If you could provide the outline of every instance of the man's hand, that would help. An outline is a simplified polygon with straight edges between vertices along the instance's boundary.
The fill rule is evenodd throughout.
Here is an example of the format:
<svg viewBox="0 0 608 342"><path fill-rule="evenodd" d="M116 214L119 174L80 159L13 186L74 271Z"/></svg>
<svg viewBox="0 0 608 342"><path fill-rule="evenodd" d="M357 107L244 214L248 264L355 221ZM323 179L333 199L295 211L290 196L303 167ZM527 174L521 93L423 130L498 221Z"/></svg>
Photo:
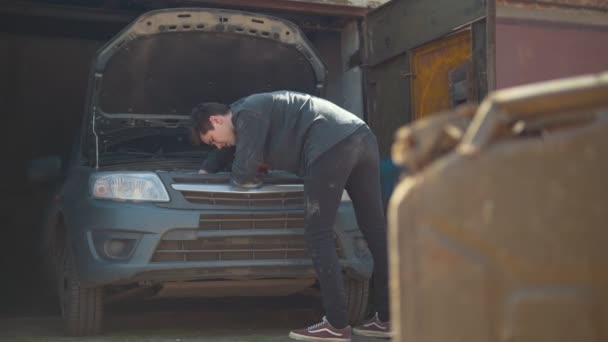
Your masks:
<svg viewBox="0 0 608 342"><path fill-rule="evenodd" d="M251 190L255 189L260 188L263 184L261 180L256 178L251 181L242 183L238 182L234 177L232 178L231 179L231 185L235 188L239 190Z"/></svg>
<svg viewBox="0 0 608 342"><path fill-rule="evenodd" d="M268 174L269 168L270 170L270 165L266 163L263 162L258 165L257 172L263 174Z"/></svg>
<svg viewBox="0 0 608 342"><path fill-rule="evenodd" d="M202 169L201 168L198 172L198 174L208 174L208 172L206 170Z"/></svg>

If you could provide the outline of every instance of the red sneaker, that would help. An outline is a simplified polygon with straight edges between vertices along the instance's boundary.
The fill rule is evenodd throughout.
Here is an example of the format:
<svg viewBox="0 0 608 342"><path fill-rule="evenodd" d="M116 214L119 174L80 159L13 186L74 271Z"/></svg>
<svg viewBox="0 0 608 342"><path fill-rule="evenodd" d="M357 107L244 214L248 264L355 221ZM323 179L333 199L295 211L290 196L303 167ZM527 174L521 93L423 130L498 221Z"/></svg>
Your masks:
<svg viewBox="0 0 608 342"><path fill-rule="evenodd" d="M291 331L289 335L290 338L301 341L313 341L343 342L351 342L351 327L349 326L342 329L338 329L334 327L327 321L326 317L323 317L323 321L304 329L296 330Z"/></svg>
<svg viewBox="0 0 608 342"><path fill-rule="evenodd" d="M353 333L360 336L377 337L389 338L393 335L390 326L390 321L384 322L380 321L379 317L377 312L374 317L366 321L360 326L353 328Z"/></svg>

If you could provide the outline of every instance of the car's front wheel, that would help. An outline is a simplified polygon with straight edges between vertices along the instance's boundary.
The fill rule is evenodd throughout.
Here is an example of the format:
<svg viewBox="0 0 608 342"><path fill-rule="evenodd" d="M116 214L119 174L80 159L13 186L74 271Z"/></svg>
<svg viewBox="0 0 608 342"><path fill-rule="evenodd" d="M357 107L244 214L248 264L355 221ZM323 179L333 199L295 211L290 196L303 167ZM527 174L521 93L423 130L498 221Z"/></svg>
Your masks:
<svg viewBox="0 0 608 342"><path fill-rule="evenodd" d="M345 274L344 279L345 289L347 300L347 306L349 323L352 326L357 325L365 318L368 310L369 284L369 280L358 279Z"/></svg>
<svg viewBox="0 0 608 342"><path fill-rule="evenodd" d="M98 334L102 331L103 311L103 295L102 288L96 287L90 288L82 287L76 271L73 255L69 247L62 250L57 256L57 277L59 294L63 321L64 321L65 333L70 336L81 336Z"/></svg>

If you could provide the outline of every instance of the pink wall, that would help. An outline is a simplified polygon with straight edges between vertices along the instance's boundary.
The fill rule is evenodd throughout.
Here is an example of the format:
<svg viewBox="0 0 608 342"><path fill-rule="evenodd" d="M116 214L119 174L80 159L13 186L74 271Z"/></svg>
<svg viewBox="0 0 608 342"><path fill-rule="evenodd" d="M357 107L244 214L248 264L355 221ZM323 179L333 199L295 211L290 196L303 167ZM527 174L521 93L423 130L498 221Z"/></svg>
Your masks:
<svg viewBox="0 0 608 342"><path fill-rule="evenodd" d="M496 31L496 89L527 83L608 70L608 26L586 26L579 24L556 23L517 19L497 18Z"/></svg>

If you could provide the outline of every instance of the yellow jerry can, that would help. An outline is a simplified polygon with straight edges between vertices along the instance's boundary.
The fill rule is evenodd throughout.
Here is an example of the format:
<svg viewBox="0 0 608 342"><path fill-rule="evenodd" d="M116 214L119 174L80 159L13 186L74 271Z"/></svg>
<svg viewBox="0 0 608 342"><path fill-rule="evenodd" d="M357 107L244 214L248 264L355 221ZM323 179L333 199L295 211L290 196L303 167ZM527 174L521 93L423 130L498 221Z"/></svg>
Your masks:
<svg viewBox="0 0 608 342"><path fill-rule="evenodd" d="M463 115L451 113L426 118L400 130L393 148L393 160L416 171L396 186L389 206L389 248L391 309L395 332L394 341L439 342L507 342L608 341L608 72L505 89L488 95L460 136L452 132L462 126Z"/></svg>

